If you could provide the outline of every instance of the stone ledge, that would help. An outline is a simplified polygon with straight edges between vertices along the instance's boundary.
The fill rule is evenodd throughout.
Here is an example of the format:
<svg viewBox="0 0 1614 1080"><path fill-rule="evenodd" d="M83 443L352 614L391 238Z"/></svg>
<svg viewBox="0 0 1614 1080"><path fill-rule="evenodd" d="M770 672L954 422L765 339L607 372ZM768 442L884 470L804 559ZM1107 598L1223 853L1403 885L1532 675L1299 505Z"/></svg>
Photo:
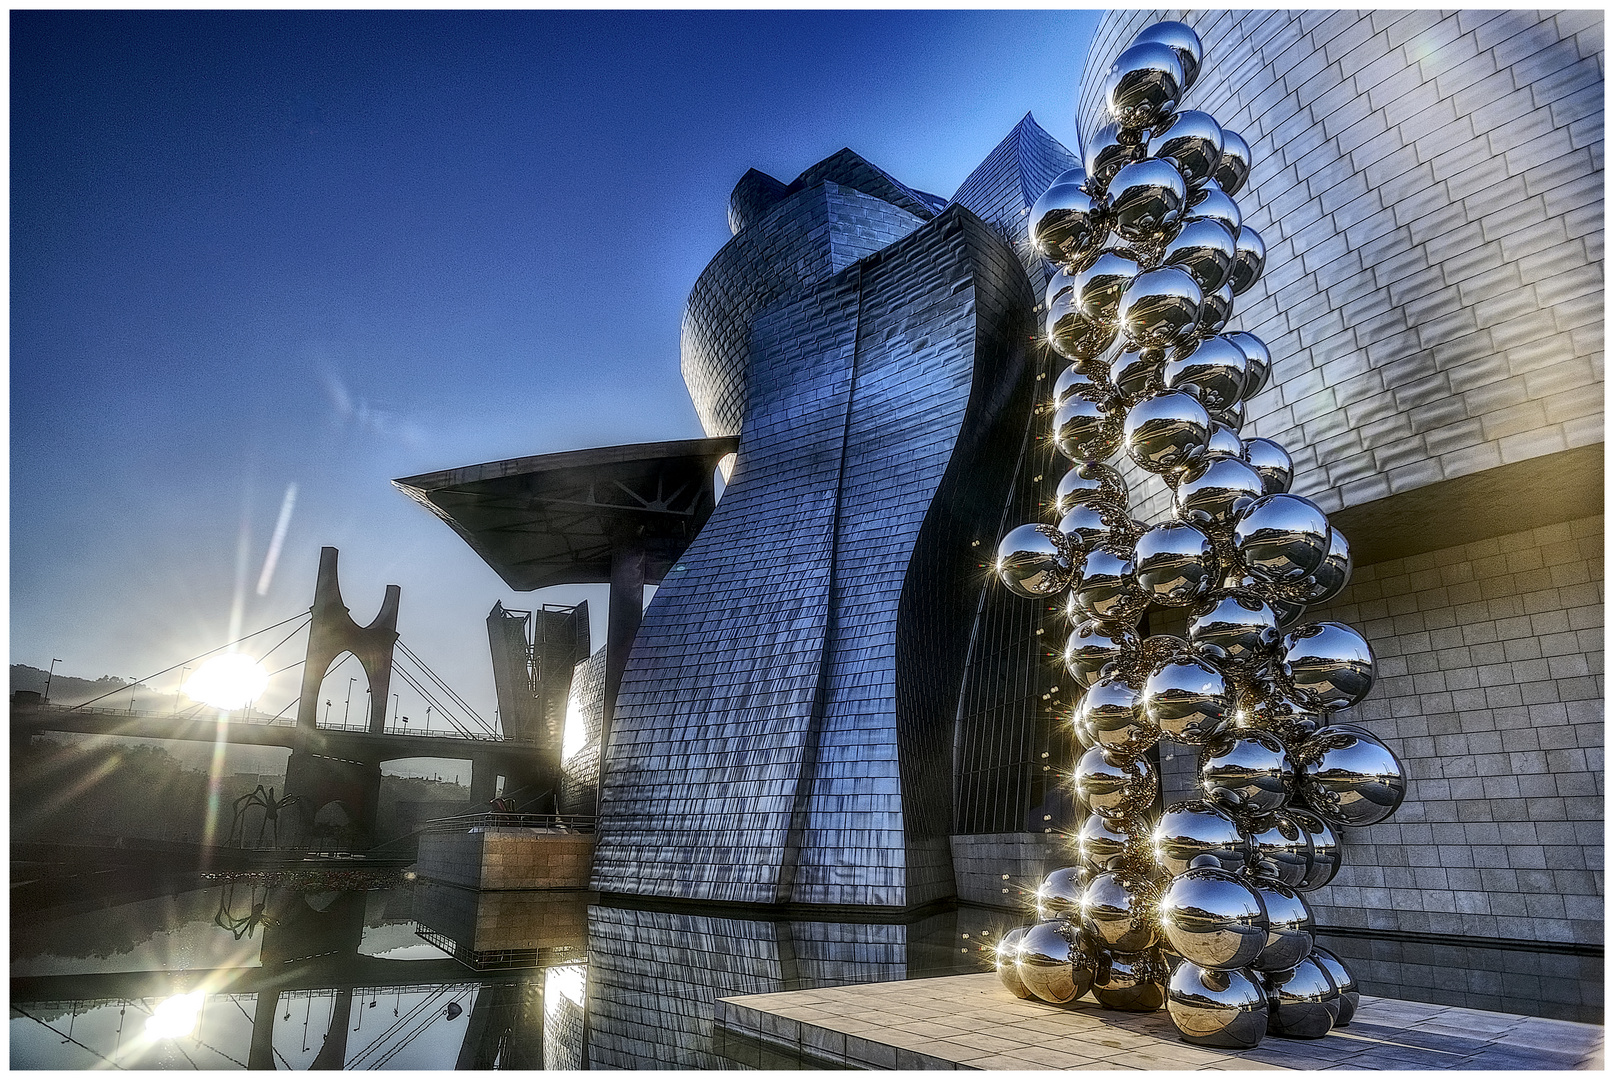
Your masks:
<svg viewBox="0 0 1614 1080"><path fill-rule="evenodd" d="M1269 1038L1253 1050L1239 1052L1191 1046L1179 1040L1164 1011L1142 1014L1106 1010L1087 1000L1070 1010L1015 998L989 973L719 999L714 1024L715 1041L743 1057L767 1056L769 1067L845 1067L869 1069L1137 1069L1210 1070L1359 1068L1380 1069L1603 1069L1603 1030L1601 1026L1365 996L1351 1024L1319 1040Z"/></svg>

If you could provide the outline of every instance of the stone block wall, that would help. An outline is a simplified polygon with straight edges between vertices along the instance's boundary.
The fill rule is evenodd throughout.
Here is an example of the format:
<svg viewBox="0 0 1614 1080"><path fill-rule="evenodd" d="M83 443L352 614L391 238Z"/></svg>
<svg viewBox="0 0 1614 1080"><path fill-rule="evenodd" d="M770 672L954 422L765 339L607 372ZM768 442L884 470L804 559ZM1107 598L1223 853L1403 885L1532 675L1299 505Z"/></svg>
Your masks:
<svg viewBox="0 0 1614 1080"><path fill-rule="evenodd" d="M594 846L593 834L570 834L531 828L480 828L454 833L429 833L421 836L417 865L419 875L434 881L482 890L526 889L587 889Z"/></svg>

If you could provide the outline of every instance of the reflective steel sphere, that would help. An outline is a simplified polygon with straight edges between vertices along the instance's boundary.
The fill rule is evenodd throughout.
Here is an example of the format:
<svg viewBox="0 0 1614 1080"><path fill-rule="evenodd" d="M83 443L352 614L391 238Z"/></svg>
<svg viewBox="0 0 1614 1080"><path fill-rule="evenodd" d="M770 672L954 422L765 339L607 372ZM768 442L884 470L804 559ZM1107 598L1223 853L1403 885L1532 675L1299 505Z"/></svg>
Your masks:
<svg viewBox="0 0 1614 1080"><path fill-rule="evenodd" d="M1004 536L999 545L995 562L995 569L1001 581L1015 594L1030 598L1049 596L1067 587L1072 573L1071 555L1061 534L1052 526L1035 523L1017 527Z"/></svg>
<svg viewBox="0 0 1614 1080"><path fill-rule="evenodd" d="M1407 789L1406 773L1396 756L1380 741L1367 734L1347 728L1329 727L1320 730L1298 748L1298 793L1310 810L1332 825L1361 828L1385 820L1400 806Z"/></svg>
<svg viewBox="0 0 1614 1080"><path fill-rule="evenodd" d="M1227 870L1241 870L1249 860L1250 842L1229 814L1205 801L1177 803L1167 807L1152 833L1152 847L1156 862L1166 873L1177 875L1187 871L1195 858L1201 855L1211 855Z"/></svg>
<svg viewBox="0 0 1614 1080"><path fill-rule="evenodd" d="M1117 547L1097 547L1087 554L1080 581L1072 584L1074 605L1085 617L1106 622L1134 624L1149 601L1136 579L1130 550Z"/></svg>
<svg viewBox="0 0 1614 1080"><path fill-rule="evenodd" d="M1100 744L1085 752L1076 764L1074 777L1077 796L1091 812L1112 820L1125 820L1148 810L1158 796L1159 784L1154 766L1145 757L1116 754Z"/></svg>
<svg viewBox="0 0 1614 1080"><path fill-rule="evenodd" d="M1226 458L1242 460L1243 450L1243 442L1235 429L1224 423L1215 422L1214 417L1206 456L1211 459Z"/></svg>
<svg viewBox="0 0 1614 1080"><path fill-rule="evenodd" d="M1074 278L1074 302L1077 308L1086 318L1101 324L1115 324L1120 300L1126 287L1142 271L1135 260L1106 250Z"/></svg>
<svg viewBox="0 0 1614 1080"><path fill-rule="evenodd" d="M1285 637L1281 664L1296 698L1302 703L1316 708L1336 710L1350 707L1362 701L1370 691L1374 680L1374 654L1363 636L1346 624L1331 621L1299 626Z"/></svg>
<svg viewBox="0 0 1614 1080"><path fill-rule="evenodd" d="M1239 400L1244 387L1248 362L1242 348L1222 336L1213 336L1188 347L1180 348L1169 355L1162 371L1162 381L1168 390L1185 390L1192 388L1201 403L1209 410L1219 410Z"/></svg>
<svg viewBox="0 0 1614 1080"><path fill-rule="evenodd" d="M1152 158L1146 158L1124 165L1111 181L1109 187L1110 226L1127 241L1148 243L1159 242L1167 230L1178 223L1188 202L1188 191L1182 176L1171 163Z"/></svg>
<svg viewBox="0 0 1614 1080"><path fill-rule="evenodd" d="M1185 961L1173 970L1168 986L1167 1007L1169 1017L1183 1041L1196 1045L1230 1049L1252 1049L1260 1043L1268 1027L1268 1002L1264 988L1245 970L1213 971Z"/></svg>
<svg viewBox="0 0 1614 1080"><path fill-rule="evenodd" d="M1248 967L1256 960L1268 940L1269 920L1258 893L1243 879L1215 864L1213 856L1201 856L1192 867L1173 878L1160 899L1160 917L1167 942L1188 961L1204 968L1226 970Z"/></svg>
<svg viewBox="0 0 1614 1080"><path fill-rule="evenodd" d="M1292 806L1284 812L1300 828L1305 831L1310 842L1310 852L1306 877L1295 888L1299 891L1311 891L1330 883L1341 865L1341 853L1338 840L1331 827L1319 817L1312 813Z"/></svg>
<svg viewBox="0 0 1614 1080"><path fill-rule="evenodd" d="M1103 390L1090 375L1083 371L1081 363L1071 363L1064 368L1056 379L1051 398L1052 404L1056 407L1078 392L1085 392L1090 395L1102 398Z"/></svg>
<svg viewBox="0 0 1614 1080"><path fill-rule="evenodd" d="M1065 919L1078 923L1081 916L1081 903L1085 887L1085 880L1077 867L1063 867L1049 873L1038 887L1035 900L1038 917L1042 920Z"/></svg>
<svg viewBox="0 0 1614 1080"><path fill-rule="evenodd" d="M1306 577L1320 567L1328 552L1330 527L1324 513L1309 500L1290 494L1277 494L1263 497L1244 510L1234 522L1233 540L1243 562L1252 574L1264 580L1279 583Z"/></svg>
<svg viewBox="0 0 1614 1080"><path fill-rule="evenodd" d="M1093 734L1098 746L1117 756L1133 756L1143 753L1158 740L1159 733L1152 723L1140 715L1137 692L1118 678L1106 676L1090 687L1077 708L1078 714Z"/></svg>
<svg viewBox="0 0 1614 1080"><path fill-rule="evenodd" d="M1259 474L1241 460L1224 456L1208 461L1179 478L1173 488L1173 512L1183 520L1205 529L1213 535L1227 536L1239 514L1264 494L1263 484Z"/></svg>
<svg viewBox="0 0 1614 1080"><path fill-rule="evenodd" d="M1122 167L1147 155L1138 131L1123 132L1118 124L1111 122L1101 127L1085 145L1083 158L1087 174L1098 184L1107 186Z"/></svg>
<svg viewBox="0 0 1614 1080"><path fill-rule="evenodd" d="M1279 883L1257 877L1249 882L1260 896L1269 920L1268 941L1252 966L1260 972L1286 971L1294 967L1312 952L1315 923L1308 905L1298 893Z"/></svg>
<svg viewBox="0 0 1614 1080"><path fill-rule="evenodd" d="M1100 461L1113 455L1120 444L1124 422L1109 398L1101 398L1091 392L1075 391L1055 410L1052 426L1055 446L1066 458L1077 462Z"/></svg>
<svg viewBox="0 0 1614 1080"><path fill-rule="evenodd" d="M1329 1034L1339 1013L1339 992L1327 974L1314 960L1306 958L1290 971L1265 973L1261 976L1268 993L1269 1009L1269 1034L1298 1038L1321 1038Z"/></svg>
<svg viewBox="0 0 1614 1080"><path fill-rule="evenodd" d="M1338 596L1349 582L1353 566L1348 541L1340 530L1331 526L1328 553L1321 566L1302 582L1301 593L1295 598L1309 605L1326 603Z"/></svg>
<svg viewBox="0 0 1614 1080"><path fill-rule="evenodd" d="M1036 923L1028 929L1019 944L1017 970L1023 985L1040 1000L1057 1005L1069 1005L1088 991L1093 975L1093 957L1081 940L1077 928L1065 919Z"/></svg>
<svg viewBox="0 0 1614 1080"><path fill-rule="evenodd" d="M1123 435L1128 455L1139 466L1151 472L1162 474L1193 465L1203 458L1210 438L1211 419L1203 404L1191 395L1180 391L1169 391L1133 405L1126 414L1123 426Z"/></svg>
<svg viewBox="0 0 1614 1080"><path fill-rule="evenodd" d="M1117 335L1117 327L1112 323L1102 323L1088 318L1075 307L1074 291L1059 296L1048 309L1044 321L1046 339L1055 352L1068 359L1078 361L1090 360L1099 355L1113 343Z"/></svg>
<svg viewBox="0 0 1614 1080"><path fill-rule="evenodd" d="M1109 378L1123 404L1130 406L1164 389L1160 380L1165 360L1165 351L1155 348L1122 351L1111 362L1108 373Z"/></svg>
<svg viewBox="0 0 1614 1080"><path fill-rule="evenodd" d="M1120 331L1133 347L1168 347L1182 340L1196 326L1203 300L1202 292L1191 276L1177 267L1162 267L1140 273L1124 291L1119 309Z"/></svg>
<svg viewBox="0 0 1614 1080"><path fill-rule="evenodd" d="M1186 76L1181 61L1173 47L1145 41L1123 50L1105 74L1102 90L1109 116L1123 129L1153 126L1165 119L1176 107L1183 91Z"/></svg>
<svg viewBox="0 0 1614 1080"><path fill-rule="evenodd" d="M1057 487L1054 506L1055 512L1062 515L1078 502L1107 502L1123 510L1128 506L1128 489L1118 470L1098 462L1081 462L1068 470Z"/></svg>
<svg viewBox="0 0 1614 1080"><path fill-rule="evenodd" d="M1102 201L1094 198L1077 182L1066 180L1062 177L1036 200L1029 215L1028 232L1033 247L1045 258L1055 262L1076 261L1101 241L1107 232Z"/></svg>
<svg viewBox="0 0 1614 1080"><path fill-rule="evenodd" d="M1148 156L1168 161L1177 168L1186 183L1195 188L1212 179L1213 170L1220 160L1223 144L1222 129L1209 114L1194 110L1183 110L1162 125L1153 129L1147 144Z"/></svg>
<svg viewBox="0 0 1614 1080"><path fill-rule="evenodd" d="M1235 239L1235 271L1237 266L1237 252L1241 249L1238 242L1242 237L1242 215L1236 203L1211 179L1190 192L1188 198L1188 206L1181 219L1184 226L1196 221L1209 220L1221 223ZM1234 293L1241 291L1235 283Z"/></svg>
<svg viewBox="0 0 1614 1080"><path fill-rule="evenodd" d="M1230 282L1234 294L1238 295L1248 290L1259 278L1263 272L1266 259L1266 250L1263 239L1253 227L1245 227L1237 234L1235 263Z"/></svg>
<svg viewBox="0 0 1614 1080"><path fill-rule="evenodd" d="M1269 661L1281 642L1276 614L1268 604L1227 594L1208 601L1193 612L1188 625L1188 640L1202 653L1212 658L1226 670L1257 671Z"/></svg>
<svg viewBox="0 0 1614 1080"><path fill-rule="evenodd" d="M1120 663L1127 655L1137 653L1140 639L1134 630L1128 626L1091 621L1085 621L1076 626L1069 635L1063 656L1066 669L1078 687L1085 689L1097 682L1106 667Z"/></svg>
<svg viewBox="0 0 1614 1080"><path fill-rule="evenodd" d="M1251 815L1263 815L1279 809L1288 802L1295 786L1296 767L1288 751L1276 736L1262 731L1241 731L1238 735L1227 734L1204 746L1200 761L1200 781L1206 798L1235 813Z"/></svg>
<svg viewBox="0 0 1614 1080"><path fill-rule="evenodd" d="M1290 888L1300 888L1312 866L1310 834L1299 826L1292 815L1292 810L1286 808L1263 819L1252 829L1251 838L1253 849L1251 865L1260 874Z"/></svg>
<svg viewBox="0 0 1614 1080"><path fill-rule="evenodd" d="M1159 889L1150 878L1120 870L1098 874L1087 886L1082 900L1083 924L1099 945L1107 950L1125 953L1135 952L1153 947L1160 938L1157 909Z"/></svg>
<svg viewBox="0 0 1614 1080"><path fill-rule="evenodd" d="M1271 372L1272 361L1270 351L1264 342L1256 335L1243 331L1235 331L1225 335L1227 339L1239 347L1246 357L1246 382L1240 396L1246 400L1252 398L1265 387Z"/></svg>
<svg viewBox="0 0 1614 1080"><path fill-rule="evenodd" d="M1200 287L1203 294L1208 295L1230 283L1236 248L1234 238L1221 222L1202 220L1185 224L1165 247L1161 257L1161 265L1178 267L1188 273Z"/></svg>
<svg viewBox="0 0 1614 1080"><path fill-rule="evenodd" d="M1245 460L1261 476L1266 494L1279 494L1288 492L1293 476L1293 465L1290 456L1280 444L1266 438L1252 438L1245 441Z"/></svg>
<svg viewBox="0 0 1614 1080"><path fill-rule="evenodd" d="M1210 539L1189 524L1166 523L1149 528L1134 545L1134 570L1136 581L1150 602L1169 607L1184 607L1193 604L1212 584L1215 564Z"/></svg>
<svg viewBox="0 0 1614 1080"><path fill-rule="evenodd" d="M1185 94L1196 80L1202 64L1203 50L1201 42L1195 31L1186 24L1179 21L1162 21L1145 28L1132 39L1133 45L1149 42L1161 43L1169 46L1175 51L1182 66L1184 75L1182 89Z"/></svg>
<svg viewBox="0 0 1614 1080"><path fill-rule="evenodd" d="M1004 935L999 941L994 951L995 967L999 978L1003 985L1019 998L1031 1000L1035 996L1025 986L1019 975L1017 967L1019 944L1026 932L1027 927L1016 927Z"/></svg>
<svg viewBox="0 0 1614 1080"><path fill-rule="evenodd" d="M1223 128L1223 138L1222 153L1212 173L1212 177L1230 197L1239 193L1245 184L1253 159L1247 142L1236 132Z"/></svg>
<svg viewBox="0 0 1614 1080"><path fill-rule="evenodd" d="M1084 555L1100 545L1110 543L1118 526L1125 528L1131 520L1124 511L1108 502L1083 502L1075 504L1062 516L1056 528L1065 536L1072 552L1078 552Z"/></svg>
<svg viewBox="0 0 1614 1080"><path fill-rule="evenodd" d="M1340 992L1339 1015L1334 1024L1335 1028L1348 1026L1360 1002L1360 990L1354 978L1338 958L1331 952L1321 947L1315 947L1310 958L1321 967Z"/></svg>
<svg viewBox="0 0 1614 1080"><path fill-rule="evenodd" d="M1202 338L1207 338L1221 333L1231 316L1234 302L1231 285L1224 285L1219 289L1204 294L1199 318L1196 324L1195 333ZM1237 415L1238 419L1230 421L1236 426L1242 425L1241 402L1235 401L1223 407L1222 411L1228 418Z"/></svg>
<svg viewBox="0 0 1614 1080"><path fill-rule="evenodd" d="M1160 1009L1165 1000L1165 984L1169 974L1155 949L1138 952L1106 952L1096 962L1092 991L1099 1004L1107 1008L1125 1011L1151 1012Z"/></svg>
<svg viewBox="0 0 1614 1080"><path fill-rule="evenodd" d="M1080 863L1083 867L1100 873L1107 871L1111 860L1118 857L1125 863L1142 864L1146 858L1146 847L1134 821L1112 822L1095 813L1089 816L1078 829L1076 836L1076 846Z"/></svg>
<svg viewBox="0 0 1614 1080"><path fill-rule="evenodd" d="M1196 659L1184 658L1164 664L1145 680L1140 700L1145 716L1159 728L1164 736L1177 742L1200 746L1220 734L1231 723L1232 703L1223 675L1212 666Z"/></svg>

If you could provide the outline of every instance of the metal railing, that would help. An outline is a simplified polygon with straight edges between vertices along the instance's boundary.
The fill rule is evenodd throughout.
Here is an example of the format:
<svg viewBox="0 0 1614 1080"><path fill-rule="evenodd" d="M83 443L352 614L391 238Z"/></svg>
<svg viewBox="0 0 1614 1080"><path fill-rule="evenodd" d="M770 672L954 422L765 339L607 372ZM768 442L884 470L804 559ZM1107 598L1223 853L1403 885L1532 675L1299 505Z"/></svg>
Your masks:
<svg viewBox="0 0 1614 1080"><path fill-rule="evenodd" d="M101 708L87 710L81 705L63 705L52 703L24 707L37 715L103 715L200 723L216 722L221 714L228 724L256 727L293 728L297 725L295 717L241 711L225 712L192 708L180 711L157 711L141 709ZM446 738L466 741L507 742L501 735L475 732L463 733L450 728L428 728L422 725L389 724L379 734L406 736ZM322 723L316 725L317 730L366 734L371 732L367 723Z"/></svg>
<svg viewBox="0 0 1614 1080"><path fill-rule="evenodd" d="M576 832L593 832L597 822L597 816L514 812L484 811L429 820L416 830L416 834L456 832L463 832L473 828L550 828Z"/></svg>

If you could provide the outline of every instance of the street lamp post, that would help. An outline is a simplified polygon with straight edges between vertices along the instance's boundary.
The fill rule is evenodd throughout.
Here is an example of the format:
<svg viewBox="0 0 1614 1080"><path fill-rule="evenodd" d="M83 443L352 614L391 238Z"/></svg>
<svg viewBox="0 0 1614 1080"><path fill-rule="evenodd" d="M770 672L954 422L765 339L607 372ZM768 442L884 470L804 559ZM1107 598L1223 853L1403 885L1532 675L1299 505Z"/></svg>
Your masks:
<svg viewBox="0 0 1614 1080"><path fill-rule="evenodd" d="M356 677L351 677L349 681L347 696L344 707L344 728L348 722L352 691L353 686L356 681Z"/></svg>
<svg viewBox="0 0 1614 1080"><path fill-rule="evenodd" d="M399 704L399 695L394 693L394 724L396 724L398 720Z"/></svg>
<svg viewBox="0 0 1614 1080"><path fill-rule="evenodd" d="M53 679L54 665L62 660L58 658L52 658L47 675L47 682L42 701L42 704L48 704L50 690Z"/></svg>

